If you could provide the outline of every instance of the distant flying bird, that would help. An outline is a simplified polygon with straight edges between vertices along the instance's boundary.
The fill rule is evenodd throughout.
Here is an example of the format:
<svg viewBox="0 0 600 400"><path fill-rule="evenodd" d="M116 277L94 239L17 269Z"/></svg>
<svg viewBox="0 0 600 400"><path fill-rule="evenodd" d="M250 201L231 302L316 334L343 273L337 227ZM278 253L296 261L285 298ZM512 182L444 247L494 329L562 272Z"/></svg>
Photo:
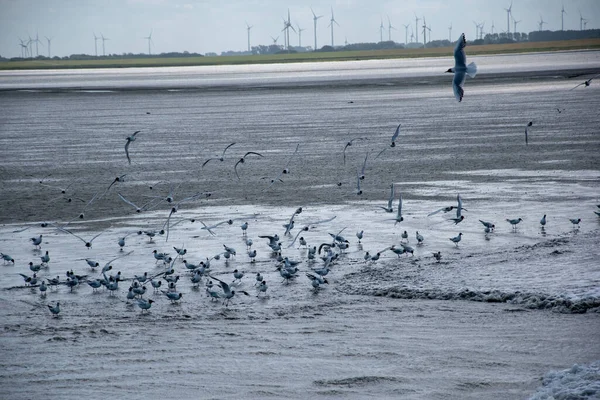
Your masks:
<svg viewBox="0 0 600 400"><path fill-rule="evenodd" d="M224 156L226 151L231 147L236 144L235 142L226 146L222 153L220 157L216 158L210 158L203 163L202 166L203 167L209 162L212 160L217 159L221 160L219 161L224 161Z"/></svg>
<svg viewBox="0 0 600 400"><path fill-rule="evenodd" d="M466 45L466 39L463 32L456 44L454 52L455 66L445 71L448 73L454 73L453 86L454 95L459 102L463 100L464 92L463 85L466 79L466 75L472 78L476 77L477 69L476 63L472 62L468 65L466 65L466 55L464 49Z"/></svg>
<svg viewBox="0 0 600 400"><path fill-rule="evenodd" d="M590 86L592 80L599 76L600 76L600 74L598 74L579 84L570 90L573 90L582 85L586 85L584 86L586 87Z"/></svg>
<svg viewBox="0 0 600 400"><path fill-rule="evenodd" d="M343 150L343 161L345 166L346 161L346 157L345 152L347 148L347 147L352 146L353 142L358 140L362 140L366 138L360 137L356 137L358 138L354 138L347 142Z"/></svg>
<svg viewBox="0 0 600 400"><path fill-rule="evenodd" d="M135 131L134 133L126 138L127 141L125 145L125 150L129 165L130 163L131 165L131 161L128 149L131 143L132 142L136 140L136 135L141 131Z"/></svg>
<svg viewBox="0 0 600 400"><path fill-rule="evenodd" d="M245 158L250 155L255 155L261 157L265 157L261 154L256 152L249 151L242 157L238 160L234 166L234 171L239 181L240 179L240 178L238 174L237 169L238 164L243 163L245 162Z"/></svg>

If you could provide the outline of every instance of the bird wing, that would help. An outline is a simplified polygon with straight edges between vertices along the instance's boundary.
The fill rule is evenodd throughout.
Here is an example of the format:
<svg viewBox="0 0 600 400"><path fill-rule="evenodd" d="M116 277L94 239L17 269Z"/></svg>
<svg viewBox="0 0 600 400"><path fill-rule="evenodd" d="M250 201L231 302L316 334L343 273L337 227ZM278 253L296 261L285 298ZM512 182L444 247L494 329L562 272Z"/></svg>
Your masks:
<svg viewBox="0 0 600 400"><path fill-rule="evenodd" d="M393 143L397 138L400 132L400 130L401 124L399 124L396 129L393 135L391 140L392 140Z"/></svg>
<svg viewBox="0 0 600 400"><path fill-rule="evenodd" d="M223 149L222 157L224 157L226 151L231 147L237 143L234 143L236 142L232 143L225 147L224 151Z"/></svg>
<svg viewBox="0 0 600 400"><path fill-rule="evenodd" d="M269 188L278 180L282 181L280 179L283 174L283 171L287 169L293 158L296 154L298 151L299 147L299 143L298 143L294 152L290 158L288 160L284 168L278 175L275 179L272 179L270 186L269 184Z"/></svg>
<svg viewBox="0 0 600 400"><path fill-rule="evenodd" d="M242 158L244 158L250 155L255 155L261 157L265 157L261 154L256 152L250 151L246 153Z"/></svg>
<svg viewBox="0 0 600 400"><path fill-rule="evenodd" d="M392 210L392 205L395 195L395 188L393 182L391 185L390 199L389 197L388 204L388 209Z"/></svg>
<svg viewBox="0 0 600 400"><path fill-rule="evenodd" d="M445 207L443 207L439 209L433 212L432 212L427 215L428 217L437 214L445 209Z"/></svg>
<svg viewBox="0 0 600 400"><path fill-rule="evenodd" d="M62 231L70 234L81 240L83 242L87 244L88 242L84 239L70 231L66 229L59 227L56 228Z"/></svg>
<svg viewBox="0 0 600 400"><path fill-rule="evenodd" d="M360 184L360 177L358 169L357 170L357 192L360 192L361 191Z"/></svg>
<svg viewBox="0 0 600 400"><path fill-rule="evenodd" d="M361 175L364 175L366 167L367 160L368 158L369 152L367 152L364 160L361 172Z"/></svg>
<svg viewBox="0 0 600 400"><path fill-rule="evenodd" d="M128 137L126 144L125 143L125 148L126 156L128 160L128 163L131 164L131 161L128 150L128 149L130 145L131 141Z"/></svg>
<svg viewBox="0 0 600 400"><path fill-rule="evenodd" d="M456 44L454 51L455 64L455 68L466 68L466 55L464 49L466 45L466 38L463 32L459 38Z"/></svg>
<svg viewBox="0 0 600 400"><path fill-rule="evenodd" d="M455 97L459 102L461 102L463 98L464 94L463 84L464 84L466 77L466 73L464 72L455 72L453 80L453 89Z"/></svg>
<svg viewBox="0 0 600 400"><path fill-rule="evenodd" d="M222 288L225 295L229 295L231 292L230 286L225 282L217 278L215 278L211 276L209 276L210 278L215 280L219 282Z"/></svg>
<svg viewBox="0 0 600 400"><path fill-rule="evenodd" d="M526 127L525 130L525 142L527 146L528 144L528 127Z"/></svg>
<svg viewBox="0 0 600 400"><path fill-rule="evenodd" d="M399 201L398 203L397 216L399 219L402 215L402 195L400 195Z"/></svg>
<svg viewBox="0 0 600 400"><path fill-rule="evenodd" d="M136 209L140 209L139 207L132 202L126 199L121 193L117 193L120 198L126 203L136 208Z"/></svg>
<svg viewBox="0 0 600 400"><path fill-rule="evenodd" d="M381 151L379 152L375 158L376 159L387 150L387 147L385 148Z"/></svg>
<svg viewBox="0 0 600 400"><path fill-rule="evenodd" d="M245 159L241 158L242 159L238 160L234 166L234 170L237 178L239 179L237 180L240 180L239 173L238 175L237 169L237 165L241 163Z"/></svg>
<svg viewBox="0 0 600 400"><path fill-rule="evenodd" d="M456 212L456 217L458 220L461 216L462 210L463 209L462 204L462 199L458 193L457 195L457 200L458 206Z"/></svg>

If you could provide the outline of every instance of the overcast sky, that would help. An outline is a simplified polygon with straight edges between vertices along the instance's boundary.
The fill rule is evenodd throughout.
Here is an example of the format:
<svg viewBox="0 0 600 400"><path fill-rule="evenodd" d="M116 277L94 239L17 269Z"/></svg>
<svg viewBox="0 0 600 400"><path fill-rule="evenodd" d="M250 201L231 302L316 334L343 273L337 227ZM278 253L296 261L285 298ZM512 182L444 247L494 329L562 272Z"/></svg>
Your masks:
<svg viewBox="0 0 600 400"><path fill-rule="evenodd" d="M503 10L510 5L510 0L335 0L328 1L308 0L12 0L0 0L0 55L6 57L20 56L19 38L26 40L38 34L42 42L39 46L39 53L47 55L47 37L51 38L52 55L64 56L77 53L94 54L94 34L106 36L106 53L139 53L149 51L145 38L152 30L153 52L184 51L203 53L230 50L242 51L247 49L246 21L251 27L251 45L272 43L271 36L279 38L278 44L283 44L283 19L290 9L292 25L302 27L302 46L314 45L314 27L311 6L317 15L323 15L317 25L318 48L331 43L331 31L328 27L332 9L339 26L335 25L335 44L379 41L381 21L385 24L384 41L388 38L388 17L396 30L392 30L392 41L405 43L405 24L410 24L408 35L415 26L415 12L419 18L425 17L433 39L448 39L448 27L452 24L452 36L454 41L462 31L471 39L476 35L473 21L485 22L484 32L491 32L492 21L495 32L507 30L507 13ZM514 18L519 21L518 32L537 31L540 14L545 22L544 29L561 30L561 0L514 0L512 8ZM580 29L580 12L588 19L587 29L600 28L600 0L566 0L565 4L564 29ZM290 32L290 43L298 46L298 34ZM102 54L102 41L98 40L98 53Z"/></svg>

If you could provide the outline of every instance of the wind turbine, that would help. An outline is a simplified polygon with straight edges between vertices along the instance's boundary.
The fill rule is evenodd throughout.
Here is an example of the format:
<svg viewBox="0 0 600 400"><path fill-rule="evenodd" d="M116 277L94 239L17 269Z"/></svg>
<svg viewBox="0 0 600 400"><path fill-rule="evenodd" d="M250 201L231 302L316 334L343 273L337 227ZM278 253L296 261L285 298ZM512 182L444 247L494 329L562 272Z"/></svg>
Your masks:
<svg viewBox="0 0 600 400"><path fill-rule="evenodd" d="M290 44L289 37L289 31L290 27L295 33L296 31L292 25L290 19L290 13L288 8L288 18L287 20L283 19L284 23L284 27L282 31L284 32L285 46L289 51Z"/></svg>
<svg viewBox="0 0 600 400"><path fill-rule="evenodd" d="M380 31L380 42L383 42L383 32L384 28L383 21L381 18Z"/></svg>
<svg viewBox="0 0 600 400"><path fill-rule="evenodd" d="M322 15L318 16L317 16L311 8L311 11L313 15L314 27L314 50L317 50L317 22L319 18L323 17Z"/></svg>
<svg viewBox="0 0 600 400"><path fill-rule="evenodd" d="M391 41L392 41L391 34L392 29L394 29L395 30L396 28L392 26L389 16L388 17L388 40Z"/></svg>
<svg viewBox="0 0 600 400"><path fill-rule="evenodd" d="M97 40L101 39L94 34L96 33L93 33L94 37L95 45L95 54L96 58L98 56L97 45Z"/></svg>
<svg viewBox="0 0 600 400"><path fill-rule="evenodd" d="M299 24L297 23L298 34L299 40L299 47L302 47L301 42L301 35L302 31L306 30L305 28L301 28Z"/></svg>
<svg viewBox="0 0 600 400"><path fill-rule="evenodd" d="M538 22L539 26L539 31L542 31L544 23L545 24L547 24L547 22L543 21L542 15L540 13L540 21Z"/></svg>
<svg viewBox="0 0 600 400"><path fill-rule="evenodd" d="M151 43L153 43L152 38L152 29L148 37L144 37L144 39L148 40L148 54L151 55Z"/></svg>
<svg viewBox="0 0 600 400"><path fill-rule="evenodd" d="M334 17L333 8L331 8L331 17L329 26L331 27L331 46L334 47L334 24L336 24L339 26L340 26L338 22L336 21Z"/></svg>
<svg viewBox="0 0 600 400"><path fill-rule="evenodd" d="M583 23L584 17L583 19L582 14L580 10L579 9L580 17L580 31L583 30Z"/></svg>
<svg viewBox="0 0 600 400"><path fill-rule="evenodd" d="M417 17L416 12L415 14L415 29L416 37L415 42L419 43L418 42L418 38L419 26L418 24L421 19Z"/></svg>
<svg viewBox="0 0 600 400"><path fill-rule="evenodd" d="M424 25L422 26L423 30L423 34L424 46L423 46L425 49L427 43L426 36L427 27L425 17L423 17L423 21Z"/></svg>
<svg viewBox="0 0 600 400"><path fill-rule="evenodd" d="M475 39L478 39L479 37L480 24L475 21L472 22L476 25L476 32Z"/></svg>
<svg viewBox="0 0 600 400"><path fill-rule="evenodd" d="M108 40L109 40L109 38L105 38L101 32L102 46L103 52L103 56L105 56L105 41Z"/></svg>
<svg viewBox="0 0 600 400"><path fill-rule="evenodd" d="M484 35L483 29L485 25L485 21L480 24L480 34L479 38L482 39L483 39L483 35Z"/></svg>
<svg viewBox="0 0 600 400"><path fill-rule="evenodd" d="M48 58L51 58L51 40L54 38L48 38L46 35L45 37L47 41L48 47Z"/></svg>
<svg viewBox="0 0 600 400"><path fill-rule="evenodd" d="M507 10L506 8L503 10L507 11L507 33L510 34L510 19L512 7L512 2L511 0L511 4L509 8Z"/></svg>
<svg viewBox="0 0 600 400"><path fill-rule="evenodd" d="M452 42L452 34L451 36L452 28L452 22L451 24L448 28L449 32L449 41Z"/></svg>
<svg viewBox="0 0 600 400"><path fill-rule="evenodd" d="M411 27L411 43L414 43L414 32L412 26Z"/></svg>
<svg viewBox="0 0 600 400"><path fill-rule="evenodd" d="M20 44L19 44L21 48L21 52L22 56L20 57L24 58L26 57L28 53L28 49L27 45L23 40L19 38Z"/></svg>
<svg viewBox="0 0 600 400"><path fill-rule="evenodd" d="M494 21L492 21L491 29L491 33L492 35L494 34L494 30L495 26L494 25Z"/></svg>
<svg viewBox="0 0 600 400"><path fill-rule="evenodd" d="M253 26L248 25L247 21L246 23L247 29L247 42L248 52L252 51L251 50L250 41L250 31Z"/></svg>
<svg viewBox="0 0 600 400"><path fill-rule="evenodd" d="M30 35L28 35L29 39L27 43L29 53L29 57L32 58L33 58L33 50L32 45L34 42Z"/></svg>
<svg viewBox="0 0 600 400"><path fill-rule="evenodd" d="M583 25L584 30L588 29L586 28L588 21L589 20L585 19L584 18Z"/></svg>
<svg viewBox="0 0 600 400"><path fill-rule="evenodd" d="M518 32L517 31L517 24L522 21L520 20L517 21L513 16L512 20L513 18L514 29L514 33Z"/></svg>
<svg viewBox="0 0 600 400"><path fill-rule="evenodd" d="M564 14L566 14L566 12L564 8L564 4L562 5L561 14L561 31L565 30L564 29Z"/></svg>
<svg viewBox="0 0 600 400"><path fill-rule="evenodd" d="M412 26L410 24L404 25L403 23L403 25L405 28L405 46L408 42L408 27Z"/></svg>
<svg viewBox="0 0 600 400"><path fill-rule="evenodd" d="M40 56L39 55L39 48L38 46L40 42L41 44L41 41L39 39L38 32L36 32L36 37L34 41L32 41L36 43L36 57Z"/></svg>

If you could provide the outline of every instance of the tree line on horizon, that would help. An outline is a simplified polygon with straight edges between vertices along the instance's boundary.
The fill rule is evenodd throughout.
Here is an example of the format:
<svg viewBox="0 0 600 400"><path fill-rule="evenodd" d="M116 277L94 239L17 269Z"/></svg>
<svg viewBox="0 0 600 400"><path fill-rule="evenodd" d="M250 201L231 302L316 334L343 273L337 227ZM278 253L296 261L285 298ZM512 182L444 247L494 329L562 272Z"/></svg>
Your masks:
<svg viewBox="0 0 600 400"><path fill-rule="evenodd" d="M314 51L311 47L292 47L288 49L276 44L251 46L251 51L223 51L220 56L283 54L309 52L357 51L413 48L424 48L423 43L410 43L406 45L392 41L384 41L380 42L354 43L334 47L326 45ZM547 31L535 31L527 33L508 33L504 32L485 35L483 39L469 41L471 45L516 43L521 42L538 42L600 38L600 29L591 29L589 30ZM20 57L6 58L0 56L1 62L32 60L90 60L107 59L111 60L141 58L180 58L210 56L219 56L215 53L207 53L203 54L185 51L183 52L168 52L157 54L135 53L112 54L105 56L97 56L85 54L74 54L62 57L55 56L50 58L40 55L34 58L24 58ZM455 43L448 40L434 40L427 43L425 47L430 48L449 47Z"/></svg>

